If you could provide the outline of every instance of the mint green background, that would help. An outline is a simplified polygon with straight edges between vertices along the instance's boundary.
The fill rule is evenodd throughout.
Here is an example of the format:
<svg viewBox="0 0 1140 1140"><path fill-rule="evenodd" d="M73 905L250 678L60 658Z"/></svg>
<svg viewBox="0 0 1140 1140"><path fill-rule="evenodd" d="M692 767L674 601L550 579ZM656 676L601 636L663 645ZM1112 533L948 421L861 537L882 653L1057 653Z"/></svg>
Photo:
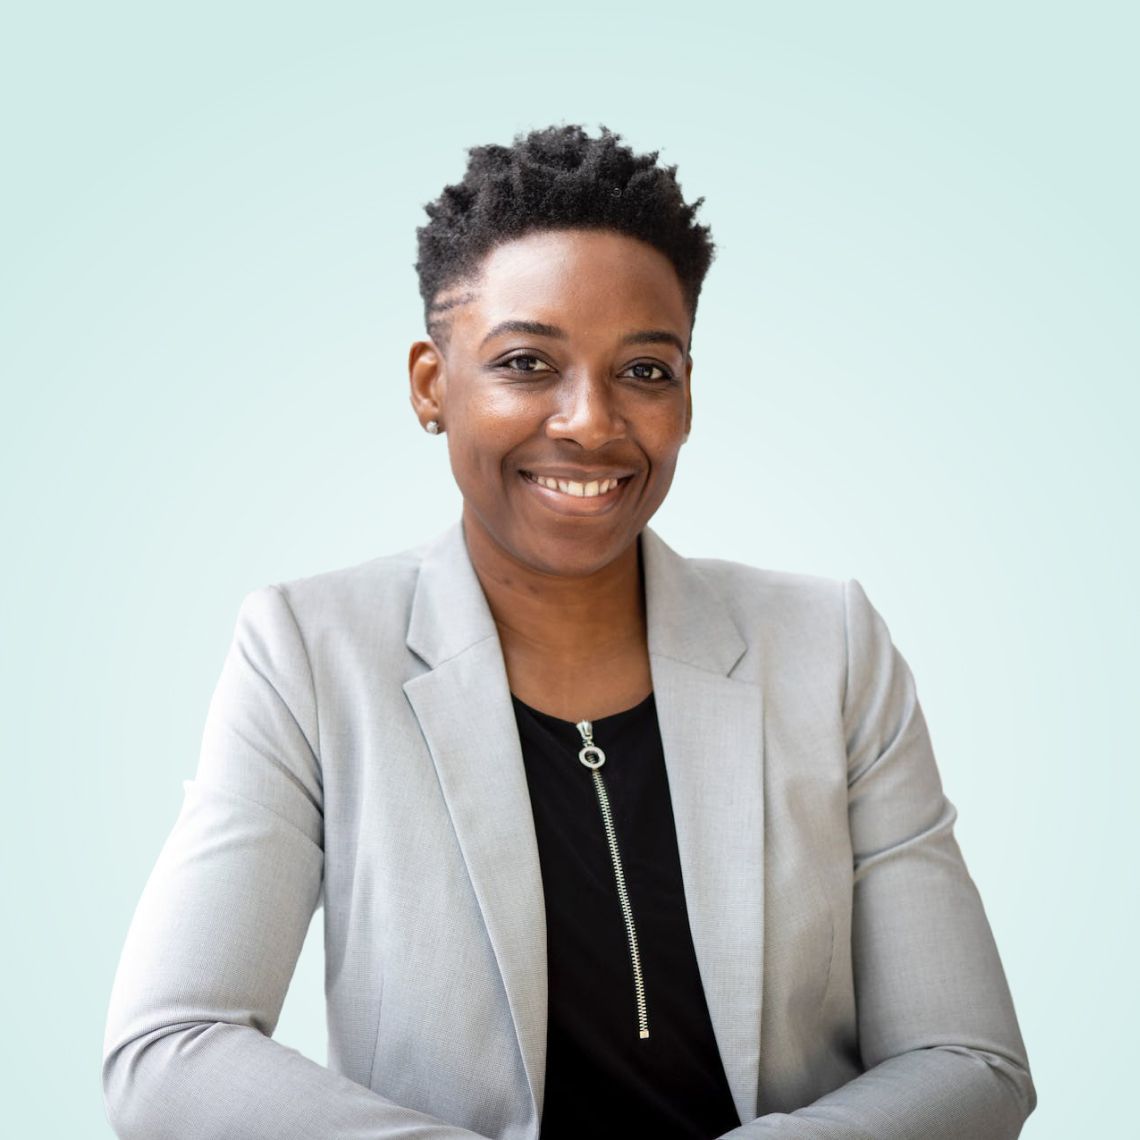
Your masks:
<svg viewBox="0 0 1140 1140"><path fill-rule="evenodd" d="M399 15L376 4L42 4L4 18L2 57L4 410L2 610L5 786L7 1135L107 1137L99 1078L103 1025L114 967L136 902L196 766L202 724L242 596L255 587L400 549L442 530L459 512L442 442L419 431L406 397L406 355L423 328L412 263L422 205L463 172L464 148L558 120L607 125L673 164L720 245L694 330L694 428L669 499L652 524L679 551L861 580L914 670L968 865L981 890L1013 991L1041 1100L1025 1137L1122 1136L1136 1059L1137 663L1137 223L1135 5L1096 3L635 4L543 10L534 4L420 4ZM277 1038L325 1061L319 918L298 965Z"/></svg>

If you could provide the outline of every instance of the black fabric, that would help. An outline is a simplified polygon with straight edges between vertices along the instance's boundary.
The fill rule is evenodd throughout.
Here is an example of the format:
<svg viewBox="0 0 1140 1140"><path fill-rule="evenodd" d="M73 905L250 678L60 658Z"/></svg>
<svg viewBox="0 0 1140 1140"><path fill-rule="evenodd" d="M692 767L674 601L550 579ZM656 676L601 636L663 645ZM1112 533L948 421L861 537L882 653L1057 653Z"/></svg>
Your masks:
<svg viewBox="0 0 1140 1140"><path fill-rule="evenodd" d="M582 741L575 724L536 710L513 697L533 811L544 887L548 942L549 1020L547 1066L541 1140L650 1136L658 1140L708 1140L740 1126L706 1007L689 925L655 700L652 693L639 705L593 722L594 741L607 754L601 772L610 803L641 959L649 1037L640 1039L632 960L593 773L577 758Z"/></svg>

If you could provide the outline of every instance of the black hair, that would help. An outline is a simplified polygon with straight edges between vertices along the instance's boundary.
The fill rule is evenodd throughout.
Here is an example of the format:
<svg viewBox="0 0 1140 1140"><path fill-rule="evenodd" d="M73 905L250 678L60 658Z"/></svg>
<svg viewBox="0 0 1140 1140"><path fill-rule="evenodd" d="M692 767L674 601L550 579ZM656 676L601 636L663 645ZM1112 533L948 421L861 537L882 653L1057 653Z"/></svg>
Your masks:
<svg viewBox="0 0 1140 1140"><path fill-rule="evenodd" d="M580 125L560 125L517 134L510 147L493 144L468 148L469 162L461 182L446 186L437 200L423 206L431 221L417 229L418 257L416 265L428 334L445 353L451 325L445 314L457 301L437 300L444 290L476 278L482 259L497 245L533 231L566 228L608 228L642 240L661 251L672 263L681 283L692 326L703 281L716 252L709 228L694 221L704 197L686 205L676 178L676 166L657 167L658 150L640 155L620 143L621 136L601 125L601 137L591 138Z"/></svg>

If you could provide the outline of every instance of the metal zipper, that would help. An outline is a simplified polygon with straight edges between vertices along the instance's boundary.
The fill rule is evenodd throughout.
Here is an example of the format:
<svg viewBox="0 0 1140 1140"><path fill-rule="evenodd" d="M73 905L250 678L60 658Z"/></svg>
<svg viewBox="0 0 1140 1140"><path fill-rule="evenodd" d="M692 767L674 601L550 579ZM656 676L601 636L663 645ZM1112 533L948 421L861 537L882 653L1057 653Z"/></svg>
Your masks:
<svg viewBox="0 0 1140 1140"><path fill-rule="evenodd" d="M617 842L609 801L602 776L599 770L605 761L605 752L593 742L592 722L584 720L576 724L584 743L578 754L581 763L591 770L609 846L620 903L625 923L633 970L639 1029L639 1037L644 1039L649 1037L643 977L635 927Z"/></svg>

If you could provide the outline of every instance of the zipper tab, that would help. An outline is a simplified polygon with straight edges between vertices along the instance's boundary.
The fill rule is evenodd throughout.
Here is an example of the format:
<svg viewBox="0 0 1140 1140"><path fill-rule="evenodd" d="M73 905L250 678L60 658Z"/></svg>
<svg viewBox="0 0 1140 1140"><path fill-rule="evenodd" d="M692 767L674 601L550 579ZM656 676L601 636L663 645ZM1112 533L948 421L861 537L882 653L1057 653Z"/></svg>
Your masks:
<svg viewBox="0 0 1140 1140"><path fill-rule="evenodd" d="M639 1033L641 1039L649 1038L649 1033L643 979L636 932L608 797L600 770L606 759L604 751L593 742L592 722L584 720L576 724L584 745L579 751L580 762L591 771L609 847L621 909L625 923L633 971Z"/></svg>
<svg viewBox="0 0 1140 1140"><path fill-rule="evenodd" d="M584 720L577 723L583 742L583 747L579 752L579 759L587 767L593 770L600 768L605 763L605 753L593 742L592 729L592 722Z"/></svg>

